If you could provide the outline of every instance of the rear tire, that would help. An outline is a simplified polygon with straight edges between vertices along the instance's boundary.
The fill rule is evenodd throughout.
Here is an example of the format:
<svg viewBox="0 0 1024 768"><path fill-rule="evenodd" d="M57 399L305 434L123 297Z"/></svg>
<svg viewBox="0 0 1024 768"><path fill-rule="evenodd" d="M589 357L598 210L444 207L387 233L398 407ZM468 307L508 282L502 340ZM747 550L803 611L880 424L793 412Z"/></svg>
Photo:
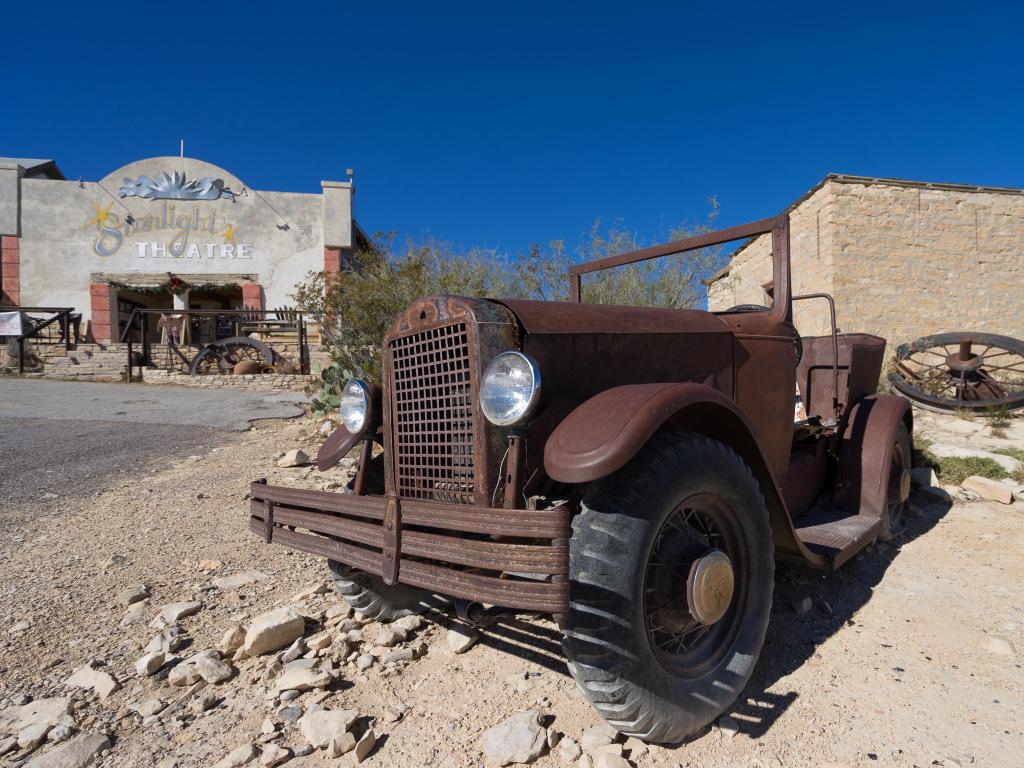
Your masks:
<svg viewBox="0 0 1024 768"><path fill-rule="evenodd" d="M570 605L564 627L564 647L575 682L602 717L620 732L651 742L678 743L722 714L742 691L750 677L762 647L770 614L775 557L767 511L758 484L741 458L724 444L689 432L656 436L621 470L596 484L585 497L581 514L574 519L570 551ZM728 555L735 586L717 619L696 620L703 608L690 589L699 565L715 552ZM700 594L718 596L714 585Z"/></svg>
<svg viewBox="0 0 1024 768"><path fill-rule="evenodd" d="M383 622L390 622L409 615L422 613L428 610L445 608L450 602L443 597L400 584L388 585L379 577L329 559L328 565L333 583L346 602L356 611L371 619ZM368 492L376 494L384 494L383 454L371 459L367 474ZM353 479L342 492L349 494L353 492Z"/></svg>
<svg viewBox="0 0 1024 768"><path fill-rule="evenodd" d="M902 533L905 526L908 500L902 497L901 486L901 476L904 471L909 471L913 464L913 447L909 432L905 423L900 423L896 430L887 491L886 510L882 516L878 537L880 541L889 541Z"/></svg>

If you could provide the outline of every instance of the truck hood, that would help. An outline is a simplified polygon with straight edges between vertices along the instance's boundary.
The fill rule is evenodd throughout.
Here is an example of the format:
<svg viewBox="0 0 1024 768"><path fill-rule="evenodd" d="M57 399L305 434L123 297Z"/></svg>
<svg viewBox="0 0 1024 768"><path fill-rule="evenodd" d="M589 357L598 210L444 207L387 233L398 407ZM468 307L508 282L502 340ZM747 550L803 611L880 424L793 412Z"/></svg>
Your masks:
<svg viewBox="0 0 1024 768"><path fill-rule="evenodd" d="M512 299L490 299L512 311L528 334L586 334L729 333L730 329L724 321L712 314L695 310L561 302L552 302Z"/></svg>

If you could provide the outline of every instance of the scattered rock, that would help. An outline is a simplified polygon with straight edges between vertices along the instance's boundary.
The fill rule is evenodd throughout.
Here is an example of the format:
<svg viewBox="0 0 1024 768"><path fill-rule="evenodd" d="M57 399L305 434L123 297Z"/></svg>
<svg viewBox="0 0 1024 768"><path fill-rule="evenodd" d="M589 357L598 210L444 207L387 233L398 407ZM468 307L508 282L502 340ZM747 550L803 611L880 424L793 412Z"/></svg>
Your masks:
<svg viewBox="0 0 1024 768"><path fill-rule="evenodd" d="M60 724L52 729L47 735L47 742L55 744L62 743L68 740L74 734L75 730L74 726L67 724Z"/></svg>
<svg viewBox="0 0 1024 768"><path fill-rule="evenodd" d="M984 643L985 650L997 655L1007 656L1011 657L1016 654L1016 650L1012 642L1004 638L996 636L989 636Z"/></svg>
<svg viewBox="0 0 1024 768"><path fill-rule="evenodd" d="M374 657L369 654L361 654L356 658L355 663L356 669L361 672L368 670L374 664Z"/></svg>
<svg viewBox="0 0 1024 768"><path fill-rule="evenodd" d="M361 763L370 753L376 745L377 738L373 730L367 730L359 739L355 745L354 754L356 763Z"/></svg>
<svg viewBox="0 0 1024 768"><path fill-rule="evenodd" d="M184 643L186 633L180 625L174 625L169 627L151 639L144 650L148 653L162 652L168 654L180 650Z"/></svg>
<svg viewBox="0 0 1024 768"><path fill-rule="evenodd" d="M256 745L252 744L245 744L236 748L214 765L214 768L239 768L255 759L257 755Z"/></svg>
<svg viewBox="0 0 1024 768"><path fill-rule="evenodd" d="M94 733L86 733L76 737L43 754L37 756L26 764L24 768L83 768L92 764L97 754L102 751L110 748L110 742L107 736Z"/></svg>
<svg viewBox="0 0 1024 768"><path fill-rule="evenodd" d="M474 646L479 641L479 633L473 628L460 624L454 624L447 630L447 643L450 649L456 654L460 654L464 653Z"/></svg>
<svg viewBox="0 0 1024 768"><path fill-rule="evenodd" d="M320 669L293 668L287 669L276 681L275 685L278 692L289 690L303 691L319 688L327 688L332 682L332 676Z"/></svg>
<svg viewBox="0 0 1024 768"><path fill-rule="evenodd" d="M633 768L623 756L609 753L602 753L596 755L593 762L594 768Z"/></svg>
<svg viewBox="0 0 1024 768"><path fill-rule="evenodd" d="M153 675L161 669L165 663L166 659L166 655L161 651L147 653L135 662L135 668L138 675L142 677Z"/></svg>
<svg viewBox="0 0 1024 768"><path fill-rule="evenodd" d="M259 758L259 764L268 768L273 768L287 761L292 757L292 753L289 749L283 748L273 743L268 743L263 747L263 751Z"/></svg>
<svg viewBox="0 0 1024 768"><path fill-rule="evenodd" d="M167 682L173 686L182 686L193 685L201 680L211 684L223 682L231 678L233 671L231 665L223 661L216 650L210 649L196 654L183 661L173 668L168 675Z"/></svg>
<svg viewBox="0 0 1024 768"><path fill-rule="evenodd" d="M297 706L290 706L281 708L276 715L286 722L293 723L297 722L303 716L303 711L301 707Z"/></svg>
<svg viewBox="0 0 1024 768"><path fill-rule="evenodd" d="M424 626L425 621L421 615L416 614L412 614L400 618L393 622L393 626L399 626L411 633L419 630Z"/></svg>
<svg viewBox="0 0 1024 768"><path fill-rule="evenodd" d="M222 700L215 692L207 691L201 695L192 702L192 710L198 714L201 714L214 708Z"/></svg>
<svg viewBox="0 0 1024 768"><path fill-rule="evenodd" d="M318 432L320 435L325 437L330 435L335 429L333 422L329 420L325 420L319 427Z"/></svg>
<svg viewBox="0 0 1024 768"><path fill-rule="evenodd" d="M630 737L625 740L624 748L629 751L630 757L634 762L641 756L648 752L648 746L642 741L634 737Z"/></svg>
<svg viewBox="0 0 1024 768"><path fill-rule="evenodd" d="M115 567L123 565L127 563L127 558L120 554L115 554L99 563L99 568L104 571L108 571Z"/></svg>
<svg viewBox="0 0 1024 768"><path fill-rule="evenodd" d="M353 734L347 732L332 738L327 748L327 756L336 758L348 753L355 749L357 743Z"/></svg>
<svg viewBox="0 0 1024 768"><path fill-rule="evenodd" d="M277 466L283 468L302 466L306 465L309 460L308 455L301 449L291 449L277 460Z"/></svg>
<svg viewBox="0 0 1024 768"><path fill-rule="evenodd" d="M961 487L976 494L982 498L1004 504L1011 504L1013 500L1013 493L1010 487L998 481L974 475L968 477L962 482Z"/></svg>
<svg viewBox="0 0 1024 768"><path fill-rule="evenodd" d="M601 726L592 726L584 731L581 737L580 745L584 751L590 752L602 746L612 743L615 734L609 734L607 729Z"/></svg>
<svg viewBox="0 0 1024 768"><path fill-rule="evenodd" d="M571 763L579 758L582 753L580 745L574 740L567 736L563 736L558 745L558 752L563 761Z"/></svg>
<svg viewBox="0 0 1024 768"><path fill-rule="evenodd" d="M140 704L137 710L138 714L143 717L150 717L158 714L166 708L167 704L161 699L157 698L149 699Z"/></svg>
<svg viewBox="0 0 1024 768"><path fill-rule="evenodd" d="M254 570L249 570L236 573L226 576L217 577L212 580L212 584L216 587L223 590L235 589L252 584L265 579L269 578L267 574Z"/></svg>
<svg viewBox="0 0 1024 768"><path fill-rule="evenodd" d="M207 572L218 570L224 567L224 563L222 561L210 559L203 559L197 565L198 569ZM202 498L205 496L201 493L198 498Z"/></svg>
<svg viewBox="0 0 1024 768"><path fill-rule="evenodd" d="M385 664L412 660L416 658L416 653L413 648L406 647L389 651L385 653L381 656L381 662Z"/></svg>
<svg viewBox="0 0 1024 768"><path fill-rule="evenodd" d="M334 619L343 619L351 617L353 610L346 602L342 601L333 604L326 612L325 618L329 620Z"/></svg>
<svg viewBox="0 0 1024 768"><path fill-rule="evenodd" d="M10 627L9 633L13 635L20 634L30 629L32 625L30 620L26 619L17 622Z"/></svg>
<svg viewBox="0 0 1024 768"><path fill-rule="evenodd" d="M344 735L358 716L358 712L354 710L319 710L308 712L299 721L299 726L306 741L317 748L327 748L333 739Z"/></svg>
<svg viewBox="0 0 1024 768"><path fill-rule="evenodd" d="M251 622L241 649L247 656L255 656L275 651L287 646L303 635L305 624L304 618L290 608L282 608L258 616Z"/></svg>
<svg viewBox="0 0 1024 768"><path fill-rule="evenodd" d="M732 718L728 716L723 716L718 720L718 725L723 734L731 738L736 736L740 731L738 723Z"/></svg>
<svg viewBox="0 0 1024 768"><path fill-rule="evenodd" d="M297 659L303 655L306 649L303 637L298 637L280 657L281 662L287 664Z"/></svg>
<svg viewBox="0 0 1024 768"><path fill-rule="evenodd" d="M39 723L27 726L20 731L17 736L17 744L22 750L29 751L36 749L44 740L53 726L45 723Z"/></svg>
<svg viewBox="0 0 1024 768"><path fill-rule="evenodd" d="M246 630L244 626L240 624L234 624L226 630L217 646L217 650L226 655L232 654L236 651L243 645L246 635Z"/></svg>
<svg viewBox="0 0 1024 768"><path fill-rule="evenodd" d="M333 638L329 632L322 632L309 637L305 642L307 647L312 650L321 650L327 648L333 644Z"/></svg>
<svg viewBox="0 0 1024 768"><path fill-rule="evenodd" d="M150 626L156 629L163 629L175 624L181 619L196 614L202 607L202 603L187 601L173 603L163 606L155 619L151 622Z"/></svg>
<svg viewBox="0 0 1024 768"><path fill-rule="evenodd" d="M403 627L396 625L392 625L381 628L375 640L375 645L382 647L392 647L408 639L409 631Z"/></svg>
<svg viewBox="0 0 1024 768"><path fill-rule="evenodd" d="M148 586L143 583L130 585L117 594L117 602L122 606L127 607L144 600L150 596L150 591Z"/></svg>
<svg viewBox="0 0 1024 768"><path fill-rule="evenodd" d="M14 737L8 737L4 738L0 738L0 757L11 751L17 747L17 739Z"/></svg>
<svg viewBox="0 0 1024 768"><path fill-rule="evenodd" d="M502 722L486 730L481 739L481 746L488 760L495 765L502 766L514 763L528 763L540 756L546 745L546 732L540 722L540 711L535 708L513 715Z"/></svg>
<svg viewBox="0 0 1024 768"><path fill-rule="evenodd" d="M805 597L793 600L791 606L796 614L802 616L810 612L813 607L813 602L811 598L805 596Z"/></svg>
<svg viewBox="0 0 1024 768"><path fill-rule="evenodd" d="M105 699L114 692L120 689L120 685L109 673L86 666L77 671L63 683L67 687L76 687L95 691L101 699Z"/></svg>

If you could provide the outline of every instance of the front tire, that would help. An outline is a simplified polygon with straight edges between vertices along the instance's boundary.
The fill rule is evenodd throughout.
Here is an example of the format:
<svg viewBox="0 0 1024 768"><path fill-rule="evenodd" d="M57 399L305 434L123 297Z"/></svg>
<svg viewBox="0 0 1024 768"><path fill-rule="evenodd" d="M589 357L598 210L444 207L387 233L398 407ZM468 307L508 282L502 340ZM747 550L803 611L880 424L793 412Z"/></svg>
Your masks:
<svg viewBox="0 0 1024 768"><path fill-rule="evenodd" d="M772 535L761 491L743 459L722 443L692 433L671 433L653 438L626 467L596 484L584 499L582 512L574 520L570 551L570 606L564 626L564 646L573 678L596 710L619 732L652 742L677 743L707 725L727 709L748 682L762 647L770 613L774 571ZM724 554L727 564L723 579L699 581L709 563L721 568Z"/></svg>
<svg viewBox="0 0 1024 768"><path fill-rule="evenodd" d="M443 597L400 584L387 585L380 577L357 570L336 561L329 560L328 565L333 583L338 591L353 610L373 620L384 622L390 622L409 615L422 613L434 609L443 609L449 602ZM378 455L369 462L367 477L367 486L370 493L384 494L384 466L383 455ZM353 492L354 479L348 483L343 492L349 494Z"/></svg>

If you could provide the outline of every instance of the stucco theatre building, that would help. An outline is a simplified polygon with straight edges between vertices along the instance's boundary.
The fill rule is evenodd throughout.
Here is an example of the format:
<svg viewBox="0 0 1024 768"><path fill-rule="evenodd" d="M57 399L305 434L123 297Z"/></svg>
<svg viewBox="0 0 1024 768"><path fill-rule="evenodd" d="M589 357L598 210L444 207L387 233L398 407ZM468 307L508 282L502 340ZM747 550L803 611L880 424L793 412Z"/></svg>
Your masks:
<svg viewBox="0 0 1024 768"><path fill-rule="evenodd" d="M320 194L255 190L226 169L193 158L157 157L131 162L97 181L66 179L54 160L0 158L0 269L1 305L71 307L82 314L82 328L90 342L117 341L133 309L271 309L292 304L293 289L312 271L337 271L365 238L353 219L353 186L351 181L322 181Z"/></svg>

